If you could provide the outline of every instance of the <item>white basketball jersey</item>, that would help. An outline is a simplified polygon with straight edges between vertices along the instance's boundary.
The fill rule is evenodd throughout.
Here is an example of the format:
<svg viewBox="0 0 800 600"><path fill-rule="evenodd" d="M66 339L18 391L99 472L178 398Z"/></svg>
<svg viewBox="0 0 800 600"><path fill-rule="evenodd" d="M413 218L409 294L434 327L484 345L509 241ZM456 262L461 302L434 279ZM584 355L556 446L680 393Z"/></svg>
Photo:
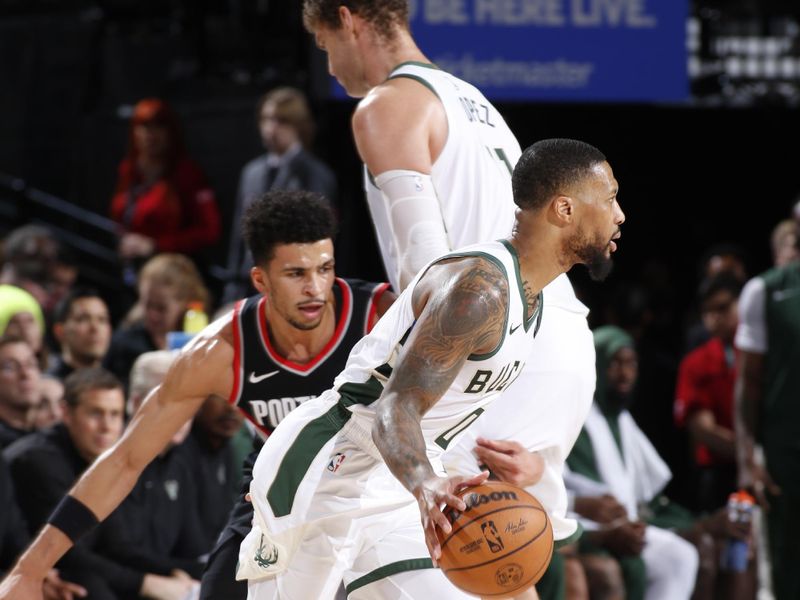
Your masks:
<svg viewBox="0 0 800 600"><path fill-rule="evenodd" d="M518 256L509 242L501 241L469 246L447 256L483 256L497 264L506 275L509 290L508 307L501 340L495 350L486 354L470 356L444 395L423 417L421 425L430 458L440 454L480 415L491 401L512 383L521 372L533 346L533 338L540 322L542 301L540 294L537 312L525 320L526 304L519 268ZM334 388L341 396L340 403L353 413L352 418L366 431L370 431L375 412L374 401L378 399L391 375L399 353L415 322L412 301L413 289L427 267L416 277L378 322L374 329L353 348L344 371L335 379Z"/></svg>
<svg viewBox="0 0 800 600"><path fill-rule="evenodd" d="M442 151L432 166L431 175L439 202L439 207L451 250L468 245L509 237L513 226L516 207L513 202L511 173L521 154L520 146L500 114L477 88L430 64L407 62L395 68L388 78L406 77L416 80L434 92L442 103L447 117L448 135ZM387 200L365 169L366 196L388 277L395 290L399 291L397 250L392 232Z"/></svg>

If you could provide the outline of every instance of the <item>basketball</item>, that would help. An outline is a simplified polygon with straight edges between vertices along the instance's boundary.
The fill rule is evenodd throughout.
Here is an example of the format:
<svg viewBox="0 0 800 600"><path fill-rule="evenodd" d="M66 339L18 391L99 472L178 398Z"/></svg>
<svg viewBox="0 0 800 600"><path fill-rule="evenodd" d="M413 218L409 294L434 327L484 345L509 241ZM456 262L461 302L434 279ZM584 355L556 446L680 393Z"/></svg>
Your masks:
<svg viewBox="0 0 800 600"><path fill-rule="evenodd" d="M453 584L467 593L489 598L507 598L515 596L532 586L541 578L550 562L554 544L552 526L545 510L536 498L521 488L502 482L488 481L482 485L466 488L458 494L468 506L462 513L449 507L444 511L453 528L450 534L438 533L442 551L439 566Z"/></svg>

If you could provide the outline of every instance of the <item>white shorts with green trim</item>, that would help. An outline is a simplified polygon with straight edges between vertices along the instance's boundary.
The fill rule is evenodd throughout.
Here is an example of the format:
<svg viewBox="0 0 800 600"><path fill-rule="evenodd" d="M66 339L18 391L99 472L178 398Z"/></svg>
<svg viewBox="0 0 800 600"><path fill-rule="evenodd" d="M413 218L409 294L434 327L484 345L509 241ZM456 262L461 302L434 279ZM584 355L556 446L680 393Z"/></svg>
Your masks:
<svg viewBox="0 0 800 600"><path fill-rule="evenodd" d="M240 547L237 580L248 579L249 600L332 598L343 580L352 598L432 598L438 592L439 598L471 598L459 591L436 569L431 568L416 500L394 477L377 454L368 432L352 420L349 412L338 404L338 394L330 390L291 412L265 443L255 464L250 490L255 514L252 529ZM392 592L401 580L408 589ZM408 595L418 588L420 594Z"/></svg>

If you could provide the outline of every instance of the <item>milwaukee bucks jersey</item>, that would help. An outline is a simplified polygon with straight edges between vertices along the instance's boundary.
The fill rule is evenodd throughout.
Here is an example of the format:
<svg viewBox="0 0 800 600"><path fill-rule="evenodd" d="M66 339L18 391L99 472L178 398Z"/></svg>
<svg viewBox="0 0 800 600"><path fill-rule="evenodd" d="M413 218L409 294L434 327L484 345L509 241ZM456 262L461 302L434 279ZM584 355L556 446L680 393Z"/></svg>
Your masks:
<svg viewBox="0 0 800 600"><path fill-rule="evenodd" d="M450 248L457 249L467 245L508 237L513 227L515 208L512 194L511 173L521 154L520 146L500 114L477 88L430 64L408 62L397 66L388 79L401 77L414 79L432 91L442 103L447 119L448 133L445 145L432 166L431 174ZM387 200L373 182L371 174L365 173L366 196L388 277L396 291L400 291L398 279L397 251L390 223Z"/></svg>
<svg viewBox="0 0 800 600"><path fill-rule="evenodd" d="M541 319L542 296L540 295L535 313L526 318L526 302L521 280L517 252L506 240L466 247L445 257L476 256L483 257L495 263L505 275L508 283L507 311L501 339L495 349L483 355L471 355L444 395L424 416L421 425L430 453L434 455L445 449L482 413L489 402L512 383L521 372L532 348L533 339ZM374 403L381 394L415 322L412 300L414 286L427 269L423 269L384 315L369 335L356 344L341 375L333 383L340 396L340 404L352 413L352 418L361 425L363 430L370 431L374 413Z"/></svg>

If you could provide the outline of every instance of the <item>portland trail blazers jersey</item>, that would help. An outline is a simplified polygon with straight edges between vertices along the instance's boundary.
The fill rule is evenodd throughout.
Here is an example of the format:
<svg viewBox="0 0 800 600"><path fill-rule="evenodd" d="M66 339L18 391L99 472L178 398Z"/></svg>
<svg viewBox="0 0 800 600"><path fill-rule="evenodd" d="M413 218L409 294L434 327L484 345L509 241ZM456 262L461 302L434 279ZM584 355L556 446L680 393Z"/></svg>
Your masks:
<svg viewBox="0 0 800 600"><path fill-rule="evenodd" d="M387 283L380 284L336 278L333 288L337 315L335 332L330 341L314 359L303 365L284 359L272 346L264 310L265 297L259 295L240 301L234 310L233 322L234 342L234 385L229 401L240 409L264 437L268 436L285 416L300 404L316 396L332 386L335 377L343 370L351 349L368 331L369 324L374 318L378 299L388 287Z"/></svg>

